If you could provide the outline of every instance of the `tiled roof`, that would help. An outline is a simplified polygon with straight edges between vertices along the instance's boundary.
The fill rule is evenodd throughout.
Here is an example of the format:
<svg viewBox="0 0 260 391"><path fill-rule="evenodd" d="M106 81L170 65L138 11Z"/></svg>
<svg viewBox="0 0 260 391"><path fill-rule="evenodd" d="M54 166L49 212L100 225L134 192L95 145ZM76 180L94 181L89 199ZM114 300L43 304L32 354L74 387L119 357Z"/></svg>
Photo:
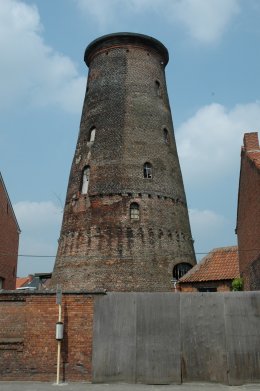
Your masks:
<svg viewBox="0 0 260 391"><path fill-rule="evenodd" d="M195 266L186 274L179 280L180 283L195 282L211 281L222 280L228 280L236 278L240 276L239 271L238 254L238 250L236 246L226 247L218 248L214 249Z"/></svg>
<svg viewBox="0 0 260 391"><path fill-rule="evenodd" d="M24 286L27 285L27 284L30 280L30 278L28 277L21 278L17 277L16 280L16 289Z"/></svg>

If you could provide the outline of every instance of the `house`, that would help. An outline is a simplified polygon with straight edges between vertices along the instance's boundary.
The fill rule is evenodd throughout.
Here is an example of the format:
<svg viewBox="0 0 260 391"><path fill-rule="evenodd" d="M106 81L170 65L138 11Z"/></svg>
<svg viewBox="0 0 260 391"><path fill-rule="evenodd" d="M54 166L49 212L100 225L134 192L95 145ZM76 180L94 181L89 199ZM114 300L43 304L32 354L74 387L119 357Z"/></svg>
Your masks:
<svg viewBox="0 0 260 391"><path fill-rule="evenodd" d="M3 178L0 172L0 289L10 290L15 289L16 283L17 261L20 229L3 179Z"/></svg>
<svg viewBox="0 0 260 391"><path fill-rule="evenodd" d="M207 292L226 291L230 291L233 279L240 277L239 269L238 248L233 246L214 249L195 266L184 275L178 282L179 290L183 292Z"/></svg>
<svg viewBox="0 0 260 391"><path fill-rule="evenodd" d="M17 278L16 281L16 289L23 290L44 290L48 289L48 288L52 274L53 273L36 273L33 275L28 275L28 277Z"/></svg>
<svg viewBox="0 0 260 391"><path fill-rule="evenodd" d="M241 160L239 184L238 196L237 219L237 224L236 229L239 252L239 265L241 276L244 281L244 290L260 290L260 150L258 136L257 132L244 133L244 144L241 150Z"/></svg>

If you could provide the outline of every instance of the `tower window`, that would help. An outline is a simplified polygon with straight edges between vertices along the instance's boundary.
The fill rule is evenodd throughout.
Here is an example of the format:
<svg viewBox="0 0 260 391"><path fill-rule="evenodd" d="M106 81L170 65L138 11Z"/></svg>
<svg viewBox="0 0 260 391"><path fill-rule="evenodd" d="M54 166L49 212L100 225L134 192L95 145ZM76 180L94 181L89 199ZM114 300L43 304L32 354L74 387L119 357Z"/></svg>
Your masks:
<svg viewBox="0 0 260 391"><path fill-rule="evenodd" d="M144 178L151 179L152 179L152 167L151 163L147 162L144 165Z"/></svg>
<svg viewBox="0 0 260 391"><path fill-rule="evenodd" d="M155 82L155 91L157 96L161 97L161 88L160 83L157 79Z"/></svg>
<svg viewBox="0 0 260 391"><path fill-rule="evenodd" d="M89 181L90 177L90 168L91 167L87 166L83 169L82 178L82 186L81 193L83 194L87 194L88 190Z"/></svg>
<svg viewBox="0 0 260 391"><path fill-rule="evenodd" d="M0 278L0 290L4 288L3 287L4 283L3 285L4 280L1 276Z"/></svg>
<svg viewBox="0 0 260 391"><path fill-rule="evenodd" d="M95 139L96 129L97 128L93 127L90 129L89 139L90 140L88 141L93 143Z"/></svg>
<svg viewBox="0 0 260 391"><path fill-rule="evenodd" d="M130 219L133 220L139 220L139 205L136 203L131 203L130 208Z"/></svg>
<svg viewBox="0 0 260 391"><path fill-rule="evenodd" d="M163 136L164 142L165 144L169 144L170 142L169 133L166 127L165 129L164 127L163 132Z"/></svg>
<svg viewBox="0 0 260 391"><path fill-rule="evenodd" d="M192 268L192 266L190 264L186 263L180 263L176 265L175 265L173 269L173 278L177 280L178 280Z"/></svg>

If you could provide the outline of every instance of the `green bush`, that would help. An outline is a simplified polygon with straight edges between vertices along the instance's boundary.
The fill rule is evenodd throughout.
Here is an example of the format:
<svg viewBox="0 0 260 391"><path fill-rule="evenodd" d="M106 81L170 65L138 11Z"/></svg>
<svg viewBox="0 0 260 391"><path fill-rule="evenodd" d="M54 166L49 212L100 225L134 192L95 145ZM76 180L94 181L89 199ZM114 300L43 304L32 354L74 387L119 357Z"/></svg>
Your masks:
<svg viewBox="0 0 260 391"><path fill-rule="evenodd" d="M235 278L232 282L232 291L242 291L243 289L243 279L241 278Z"/></svg>

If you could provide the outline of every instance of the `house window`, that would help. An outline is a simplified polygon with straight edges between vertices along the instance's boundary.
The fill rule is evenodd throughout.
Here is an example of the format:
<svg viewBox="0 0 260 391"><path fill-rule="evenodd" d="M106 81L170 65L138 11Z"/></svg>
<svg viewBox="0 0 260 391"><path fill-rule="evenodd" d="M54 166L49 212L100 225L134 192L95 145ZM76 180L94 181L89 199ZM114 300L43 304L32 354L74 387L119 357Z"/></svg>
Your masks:
<svg viewBox="0 0 260 391"><path fill-rule="evenodd" d="M88 190L89 181L90 177L90 168L91 167L87 166L83 169L82 180L82 186L81 193L83 194L87 194Z"/></svg>
<svg viewBox="0 0 260 391"><path fill-rule="evenodd" d="M96 129L97 128L93 127L90 129L89 142L93 143L95 139Z"/></svg>
<svg viewBox="0 0 260 391"><path fill-rule="evenodd" d="M144 165L144 178L151 179L152 179L152 167L151 163L146 162Z"/></svg>
<svg viewBox="0 0 260 391"><path fill-rule="evenodd" d="M165 129L164 127L163 132L163 136L164 142L165 144L169 144L170 142L169 133L166 127Z"/></svg>
<svg viewBox="0 0 260 391"><path fill-rule="evenodd" d="M175 265L173 269L173 278L176 280L178 280L192 268L193 267L189 264L187 263L180 263L176 265Z"/></svg>
<svg viewBox="0 0 260 391"><path fill-rule="evenodd" d="M139 205L136 203L132 203L130 206L130 219L133 220L139 220Z"/></svg>
<svg viewBox="0 0 260 391"><path fill-rule="evenodd" d="M1 276L0 278L0 290L3 289L3 284L4 280Z"/></svg>
<svg viewBox="0 0 260 391"><path fill-rule="evenodd" d="M215 287L204 287L196 289L200 292L217 292L217 288Z"/></svg>

